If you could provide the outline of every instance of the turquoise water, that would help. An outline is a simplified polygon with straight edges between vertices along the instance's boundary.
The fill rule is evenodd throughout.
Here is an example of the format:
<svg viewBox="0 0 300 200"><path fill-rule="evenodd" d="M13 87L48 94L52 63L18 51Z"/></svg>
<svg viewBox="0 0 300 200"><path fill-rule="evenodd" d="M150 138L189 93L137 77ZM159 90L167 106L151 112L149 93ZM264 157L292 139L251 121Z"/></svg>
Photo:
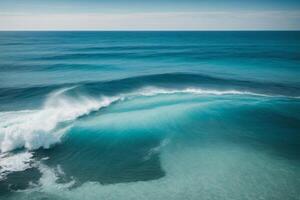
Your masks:
<svg viewBox="0 0 300 200"><path fill-rule="evenodd" d="M251 32L0 32L0 199L162 199L300 199L300 59L300 32Z"/></svg>

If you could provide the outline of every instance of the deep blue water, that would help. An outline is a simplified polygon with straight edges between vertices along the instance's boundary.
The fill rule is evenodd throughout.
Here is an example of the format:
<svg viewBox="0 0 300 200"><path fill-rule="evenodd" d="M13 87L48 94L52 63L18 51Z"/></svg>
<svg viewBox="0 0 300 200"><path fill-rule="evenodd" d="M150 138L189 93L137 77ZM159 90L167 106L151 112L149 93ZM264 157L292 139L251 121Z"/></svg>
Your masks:
<svg viewBox="0 0 300 200"><path fill-rule="evenodd" d="M0 32L0 199L174 199L300 199L300 32L254 32L225 32Z"/></svg>

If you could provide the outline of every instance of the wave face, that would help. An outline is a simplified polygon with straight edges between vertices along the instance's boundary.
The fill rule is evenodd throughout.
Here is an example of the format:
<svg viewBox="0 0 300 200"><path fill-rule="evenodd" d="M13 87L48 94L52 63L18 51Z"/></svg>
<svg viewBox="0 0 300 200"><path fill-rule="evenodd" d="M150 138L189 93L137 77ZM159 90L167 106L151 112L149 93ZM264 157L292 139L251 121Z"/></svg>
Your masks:
<svg viewBox="0 0 300 200"><path fill-rule="evenodd" d="M0 37L0 48L4 50L0 58L0 199L150 199L298 199L300 184L300 95L299 68L300 32L43 32L1 32Z"/></svg>
<svg viewBox="0 0 300 200"><path fill-rule="evenodd" d="M171 89L152 87L145 87L129 93L122 93L117 96L107 97L99 97L98 99L82 95L73 97L66 95L69 90L73 90L76 86L71 88L64 88L50 93L41 109L35 110L26 110L6 112L0 113L1 120L0 123L0 148L1 152L11 151L23 147L29 150L37 149L41 147L48 148L53 144L60 142L60 139L69 128L71 123L78 118L89 114L94 111L98 111L102 108L109 106L112 103L119 101L127 100L141 96L150 96L174 94L214 95L241 95L267 97L277 97L268 95L244 91L230 90L212 90L197 88ZM299 98L297 97L285 97L288 98Z"/></svg>

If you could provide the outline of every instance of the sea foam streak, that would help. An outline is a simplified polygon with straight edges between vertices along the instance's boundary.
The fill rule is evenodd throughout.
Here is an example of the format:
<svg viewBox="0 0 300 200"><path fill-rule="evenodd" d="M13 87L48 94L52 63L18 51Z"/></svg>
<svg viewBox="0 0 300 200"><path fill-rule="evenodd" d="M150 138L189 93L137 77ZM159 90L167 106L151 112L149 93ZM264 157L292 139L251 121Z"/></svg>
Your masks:
<svg viewBox="0 0 300 200"><path fill-rule="evenodd" d="M93 111L99 110L100 108L108 106L113 102L138 96L150 96L164 94L189 93L199 95L251 95L269 97L271 96L244 91L229 90L225 91L213 90L207 90L199 88L171 89L152 87L146 87L130 93L122 94L112 97L104 97L97 99L85 96L73 97L68 96L64 93L69 90L74 89L74 87L57 90L49 95L43 107L39 110L28 110L5 112L0 113L0 148L1 152L7 152L19 148L25 148L31 150L36 149L41 147L48 148L59 141L68 128L68 126L59 128L58 125L64 122L71 122L81 116L86 115Z"/></svg>
<svg viewBox="0 0 300 200"><path fill-rule="evenodd" d="M147 87L140 89L137 93L138 95L147 96L151 96L161 94L169 94L184 93L188 93L202 95L248 95L257 96L272 97L272 96L264 94L257 93L245 91L231 90L213 90L198 88L194 88L174 89L168 89L152 87Z"/></svg>

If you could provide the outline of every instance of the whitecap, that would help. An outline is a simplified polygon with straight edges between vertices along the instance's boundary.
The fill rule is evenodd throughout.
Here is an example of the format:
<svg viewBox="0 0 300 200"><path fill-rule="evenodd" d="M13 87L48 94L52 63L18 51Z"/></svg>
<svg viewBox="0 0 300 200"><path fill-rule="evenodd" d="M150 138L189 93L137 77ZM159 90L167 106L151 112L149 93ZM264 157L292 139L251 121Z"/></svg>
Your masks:
<svg viewBox="0 0 300 200"><path fill-rule="evenodd" d="M7 152L19 148L24 148L32 150L37 149L41 147L48 148L53 144L59 142L64 134L71 126L63 127L58 127L59 124L65 122L71 122L79 117L90 113L91 112L107 106L117 99L115 98L102 98L98 100L84 96L74 98L64 95L64 92L69 89L63 89L50 94L42 108L38 110L26 110L7 112L0 112L0 148L1 152Z"/></svg>

